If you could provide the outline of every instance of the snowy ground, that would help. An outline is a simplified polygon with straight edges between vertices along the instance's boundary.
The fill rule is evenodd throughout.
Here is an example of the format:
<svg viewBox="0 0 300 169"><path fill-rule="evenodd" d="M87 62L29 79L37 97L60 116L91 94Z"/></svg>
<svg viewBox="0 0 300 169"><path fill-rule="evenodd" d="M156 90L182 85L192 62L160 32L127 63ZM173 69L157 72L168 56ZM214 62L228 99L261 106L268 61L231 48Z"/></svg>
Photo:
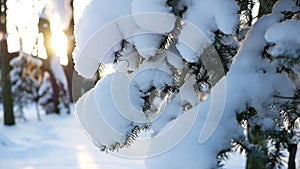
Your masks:
<svg viewBox="0 0 300 169"><path fill-rule="evenodd" d="M88 139L82 130L79 123L73 115L42 115L42 122L38 122L35 113L34 107L27 109L28 122L19 122L15 127L7 127L3 126L3 116L1 110L0 117L0 169L83 169L145 169L143 160L134 160L121 158L100 152L97 149ZM233 155L231 161L224 167L230 169L239 169L244 168L244 159L237 155Z"/></svg>
<svg viewBox="0 0 300 169"><path fill-rule="evenodd" d="M68 169L126 169L145 168L142 160L136 161L119 158L114 156L101 153L97 149L88 139L81 129L79 124L73 115L63 115L59 116L55 115L42 116L42 122L37 122L34 109L30 109L34 111L26 113L32 113L32 115L28 115L29 122L19 122L17 126L11 127L3 127L1 118L0 135L0 169Z"/></svg>

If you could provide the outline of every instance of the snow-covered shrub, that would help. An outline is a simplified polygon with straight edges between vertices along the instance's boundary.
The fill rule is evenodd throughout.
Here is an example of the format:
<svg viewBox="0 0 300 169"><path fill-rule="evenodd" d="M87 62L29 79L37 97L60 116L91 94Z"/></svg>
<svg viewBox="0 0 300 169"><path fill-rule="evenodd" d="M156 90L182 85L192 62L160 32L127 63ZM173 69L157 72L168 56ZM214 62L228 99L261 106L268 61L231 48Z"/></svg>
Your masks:
<svg viewBox="0 0 300 169"><path fill-rule="evenodd" d="M30 103L37 103L39 98L39 96L38 91L41 84L42 78L42 74L41 67L42 63L40 59L30 56L32 55L22 54L22 53L17 57L13 58L10 63L12 67L12 69L10 73L12 84L12 92L14 96L14 101L20 113L21 117L26 119L24 114L23 112L23 108ZM40 119L39 114L37 111L38 115L38 119Z"/></svg>
<svg viewBox="0 0 300 169"><path fill-rule="evenodd" d="M53 90L50 74L48 72L44 72L42 83L40 87L38 92L39 96L39 101L38 99L39 104L43 107L46 113L46 114L50 114L55 112L55 106L53 98L54 91Z"/></svg>

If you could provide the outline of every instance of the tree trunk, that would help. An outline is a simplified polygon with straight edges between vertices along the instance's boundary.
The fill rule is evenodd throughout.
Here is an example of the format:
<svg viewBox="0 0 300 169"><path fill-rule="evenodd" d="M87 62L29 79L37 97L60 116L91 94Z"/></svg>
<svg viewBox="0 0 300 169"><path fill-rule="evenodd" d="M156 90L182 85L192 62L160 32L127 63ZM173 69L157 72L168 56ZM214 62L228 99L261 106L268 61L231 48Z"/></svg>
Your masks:
<svg viewBox="0 0 300 169"><path fill-rule="evenodd" d="M13 101L11 89L11 84L9 70L10 72L10 63L9 65L10 60L10 56L8 53L7 49L6 34L7 34L6 27L6 12L7 8L6 4L6 0L1 0L0 7L1 8L0 13L0 41L0 52L1 66L1 70L2 78L1 76L2 84L3 99L4 115L4 125L9 125L7 126L15 125L15 119L13 109Z"/></svg>
<svg viewBox="0 0 300 169"><path fill-rule="evenodd" d="M258 146L261 148L260 153L256 152L257 151L252 152L248 152L247 155L246 165L246 169L265 169L267 165L267 143L263 133L261 131L259 126L248 126L247 135L248 133L248 139L251 144Z"/></svg>
<svg viewBox="0 0 300 169"><path fill-rule="evenodd" d="M288 146L289 158L288 165L288 169L296 169L296 162L295 162L297 150L297 144L289 144Z"/></svg>
<svg viewBox="0 0 300 169"><path fill-rule="evenodd" d="M38 121L41 121L41 118L38 105L38 102L35 103L36 110Z"/></svg>
<svg viewBox="0 0 300 169"><path fill-rule="evenodd" d="M70 38L72 35L70 35L68 40L68 64L67 66L63 66L65 73L68 84L68 90L69 90L68 92L70 100L70 102L74 102L73 97L72 89L73 81L74 64L72 56L72 53L75 45L74 43L74 39Z"/></svg>
<svg viewBox="0 0 300 169"><path fill-rule="evenodd" d="M69 27L69 29L65 32L67 37L68 37L68 65L64 67L64 69L66 76L68 84L69 93L70 101L74 103L72 90L73 84L73 80L74 64L72 56L72 53L75 47L75 43L74 30L74 15L73 2L72 0L70 5L72 9L72 18Z"/></svg>
<svg viewBox="0 0 300 169"><path fill-rule="evenodd" d="M7 126L15 125L15 119L13 111L13 101L11 89L11 84L9 72L10 70L9 60L10 61L9 55L7 52L7 47L6 40L1 40L0 45L0 52L1 64L2 84L2 89L3 89L2 93L3 97L4 117L4 125L9 125Z"/></svg>

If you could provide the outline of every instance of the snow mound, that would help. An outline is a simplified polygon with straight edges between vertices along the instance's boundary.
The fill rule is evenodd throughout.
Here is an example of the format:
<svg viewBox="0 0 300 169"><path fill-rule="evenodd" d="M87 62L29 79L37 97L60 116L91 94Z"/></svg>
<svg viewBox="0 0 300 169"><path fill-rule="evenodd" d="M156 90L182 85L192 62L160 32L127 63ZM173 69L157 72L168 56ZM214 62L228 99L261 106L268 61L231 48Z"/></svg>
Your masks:
<svg viewBox="0 0 300 169"><path fill-rule="evenodd" d="M299 8L294 1L290 0L278 0L280 1L276 2L273 8L272 13L280 13L286 11L295 12L299 10L300 10L300 6Z"/></svg>
<svg viewBox="0 0 300 169"><path fill-rule="evenodd" d="M103 145L109 146L115 143L115 141L121 142L124 141L125 137L128 132L131 121L125 118L119 113L115 107L112 95L111 94L111 83L113 79L113 75L108 75L102 80L97 83L96 87L92 89L79 99L76 105L75 110L80 121L83 126L88 134L91 138L94 143L99 147Z"/></svg>
<svg viewBox="0 0 300 169"><path fill-rule="evenodd" d="M2 147L6 147L15 146L16 144L11 140L3 134L1 132L0 135L0 149Z"/></svg>
<svg viewBox="0 0 300 169"><path fill-rule="evenodd" d="M179 41L177 47L180 53L187 61L194 62L208 45L214 42L214 32L218 30L226 34L233 34L237 27L239 19L237 13L239 8L235 1L231 0L192 0L191 5L187 9L186 13L184 15L184 19L186 20L187 24L184 25L179 37ZM202 37L204 34L205 38Z"/></svg>
<svg viewBox="0 0 300 169"><path fill-rule="evenodd" d="M169 32L174 28L175 22L175 16L171 13L171 8L167 6L167 0L132 0L132 12L135 23L141 28L155 33L160 33L160 34Z"/></svg>
<svg viewBox="0 0 300 169"><path fill-rule="evenodd" d="M293 58L297 58L299 57L300 49L300 22L298 21L293 20L290 20L277 24L273 26L268 29L265 35L266 40L270 43L275 45L269 48L268 51L272 56L276 57L285 56ZM294 36L297 35L299 36Z"/></svg>
<svg viewBox="0 0 300 169"><path fill-rule="evenodd" d="M96 71L100 63L106 55L112 55L115 51L120 50L121 46L116 46L120 41L126 37L126 32L128 29L132 31L133 30L130 25L126 30L127 27L121 24L134 25L129 22L123 22L119 23L119 19L131 13L131 0L101 0L97 1L92 1L85 7L83 11L76 11L82 13L82 16L75 20L75 33L76 47L74 51L73 56L75 64L75 68L80 75L87 77L92 77ZM115 49L108 54L106 53L115 46ZM76 14L77 16L81 14ZM121 28L125 27L124 29Z"/></svg>
<svg viewBox="0 0 300 169"><path fill-rule="evenodd" d="M149 58L155 55L155 54L160 46L159 46L160 44L163 40L162 36L158 35L159 34L147 33L146 35L142 29L138 29L137 31L136 29L136 34L133 38L134 43L136 48L140 55L144 57L145 58Z"/></svg>

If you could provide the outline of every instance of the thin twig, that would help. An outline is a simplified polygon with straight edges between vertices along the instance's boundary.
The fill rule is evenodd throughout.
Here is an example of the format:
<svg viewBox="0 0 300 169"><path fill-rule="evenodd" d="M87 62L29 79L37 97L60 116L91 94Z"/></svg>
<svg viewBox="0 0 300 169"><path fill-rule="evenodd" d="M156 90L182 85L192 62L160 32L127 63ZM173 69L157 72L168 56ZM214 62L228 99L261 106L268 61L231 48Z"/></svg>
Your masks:
<svg viewBox="0 0 300 169"><path fill-rule="evenodd" d="M291 100L295 100L300 99L300 98L296 97L285 96L273 95L274 98L287 99Z"/></svg>

